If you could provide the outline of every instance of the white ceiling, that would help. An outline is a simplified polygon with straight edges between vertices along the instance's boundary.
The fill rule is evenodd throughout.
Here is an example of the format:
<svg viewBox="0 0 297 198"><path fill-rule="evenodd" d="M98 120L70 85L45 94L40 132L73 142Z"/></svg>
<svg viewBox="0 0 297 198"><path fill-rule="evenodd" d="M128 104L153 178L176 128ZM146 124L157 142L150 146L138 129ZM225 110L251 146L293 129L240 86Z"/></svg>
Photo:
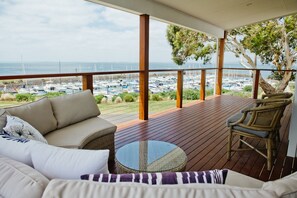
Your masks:
<svg viewBox="0 0 297 198"><path fill-rule="evenodd" d="M297 0L151 0L167 6L188 14L224 29L225 30L231 29L242 26L258 22L291 14L297 13Z"/></svg>
<svg viewBox="0 0 297 198"><path fill-rule="evenodd" d="M297 0L87 0L89 1L111 7L129 12L140 15L143 14L147 14L151 17L168 23L179 25L210 34L220 38L224 37L224 30L227 30L246 25L278 17L297 13Z"/></svg>

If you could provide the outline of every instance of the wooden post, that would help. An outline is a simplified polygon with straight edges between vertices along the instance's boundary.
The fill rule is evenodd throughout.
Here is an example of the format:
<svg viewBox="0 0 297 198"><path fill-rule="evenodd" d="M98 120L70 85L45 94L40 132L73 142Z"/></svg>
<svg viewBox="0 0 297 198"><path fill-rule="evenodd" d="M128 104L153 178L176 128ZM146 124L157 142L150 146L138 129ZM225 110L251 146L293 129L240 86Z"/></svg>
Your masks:
<svg viewBox="0 0 297 198"><path fill-rule="evenodd" d="M93 75L82 75L82 86L83 90L85 90L90 89L93 95Z"/></svg>
<svg viewBox="0 0 297 198"><path fill-rule="evenodd" d="M254 70L253 73L253 99L257 99L258 95L259 79L260 74L260 70Z"/></svg>
<svg viewBox="0 0 297 198"><path fill-rule="evenodd" d="M227 36L227 32L225 30L224 34L224 38L220 38L218 42L217 60L217 67L218 69L216 75L216 85L215 94L217 95L221 95L222 93L222 86L223 70L224 58L224 54L225 40Z"/></svg>
<svg viewBox="0 0 297 198"><path fill-rule="evenodd" d="M141 15L140 18L140 60L139 67L140 71L139 78L139 108L139 119L143 120L147 120L148 118L148 99L149 101L148 95L148 91L149 71L148 73L149 67L149 15Z"/></svg>
<svg viewBox="0 0 297 198"><path fill-rule="evenodd" d="M182 104L183 92L183 71L178 71L177 84L176 102L176 107L178 108L182 108Z"/></svg>
<svg viewBox="0 0 297 198"><path fill-rule="evenodd" d="M200 90L200 100L205 100L205 89L206 75L206 70L202 69L204 70L201 70L201 75Z"/></svg>

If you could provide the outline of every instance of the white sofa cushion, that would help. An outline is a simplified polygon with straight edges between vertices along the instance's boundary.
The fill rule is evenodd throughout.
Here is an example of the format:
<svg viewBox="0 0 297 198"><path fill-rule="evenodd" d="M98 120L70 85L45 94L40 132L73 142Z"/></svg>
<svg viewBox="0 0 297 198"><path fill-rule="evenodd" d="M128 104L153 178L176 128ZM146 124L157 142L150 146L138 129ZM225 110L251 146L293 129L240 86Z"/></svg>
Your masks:
<svg viewBox="0 0 297 198"><path fill-rule="evenodd" d="M57 121L54 116L51 104L48 98L43 98L39 100L31 103L29 103L19 106L7 108L5 109L12 115L18 117L32 125L35 128L43 135L57 128Z"/></svg>
<svg viewBox="0 0 297 198"><path fill-rule="evenodd" d="M49 182L49 180L37 171L30 167L24 164L5 157L0 155L0 197L11 198L17 198L15 197L22 198L37 198L41 197L46 187Z"/></svg>
<svg viewBox="0 0 297 198"><path fill-rule="evenodd" d="M58 123L58 127L56 128L61 128L87 119L93 117L100 115L100 112L97 105L95 100L90 90L87 90L82 92L69 95L62 96L50 99L53 108L54 114L56 118Z"/></svg>
<svg viewBox="0 0 297 198"><path fill-rule="evenodd" d="M68 179L79 179L81 175L86 174L109 173L108 168L108 164L109 150L94 150L72 149L62 148L49 145L41 143L38 143L31 147L31 155L34 168L43 174L47 177L51 179L55 178Z"/></svg>
<svg viewBox="0 0 297 198"><path fill-rule="evenodd" d="M15 160L23 163L30 166L34 166L32 165L31 154L31 147L37 142L35 141L31 141L27 139L11 136L7 134L0 134L0 154L8 157Z"/></svg>
<svg viewBox="0 0 297 198"><path fill-rule="evenodd" d="M50 133L48 133L45 137L49 144L62 147L69 148L82 148L91 141L95 139L111 133L114 133L116 130L116 126L109 122L103 119L98 117L94 117L71 125L54 131Z"/></svg>
<svg viewBox="0 0 297 198"><path fill-rule="evenodd" d="M41 133L28 123L25 121L17 117L7 115L7 123L5 127L3 129L5 132L13 136L18 137L35 140L40 141L47 144L47 142L45 138L43 137Z"/></svg>
<svg viewBox="0 0 297 198"><path fill-rule="evenodd" d="M179 198L183 197L190 198L194 197L213 198L217 197L222 198L238 197L243 198L273 198L278 196L272 191L268 191L260 189L248 188L232 187L227 185L215 184L194 184L172 185L168 185L154 186L145 184L125 183L117 183L113 184L92 182L90 181L64 180L59 180L55 179L51 180L43 195L43 198L62 197L72 197L81 198L90 197L119 198L133 198L137 197L146 198Z"/></svg>
<svg viewBox="0 0 297 198"><path fill-rule="evenodd" d="M290 198L297 197L297 172L294 173L288 176L274 181L266 182L263 185L262 189L267 190L275 191L278 195L280 197L286 198Z"/></svg>

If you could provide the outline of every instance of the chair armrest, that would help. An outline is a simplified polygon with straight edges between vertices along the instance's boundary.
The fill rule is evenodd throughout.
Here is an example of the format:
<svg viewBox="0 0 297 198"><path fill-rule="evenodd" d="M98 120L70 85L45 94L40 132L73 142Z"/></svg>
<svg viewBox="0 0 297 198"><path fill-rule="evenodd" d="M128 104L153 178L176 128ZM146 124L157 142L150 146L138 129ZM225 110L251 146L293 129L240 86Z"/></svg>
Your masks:
<svg viewBox="0 0 297 198"><path fill-rule="evenodd" d="M269 98L290 98L294 95L293 94L289 92L285 92L283 93L268 94L266 94L262 95L262 99L265 99L266 97Z"/></svg>

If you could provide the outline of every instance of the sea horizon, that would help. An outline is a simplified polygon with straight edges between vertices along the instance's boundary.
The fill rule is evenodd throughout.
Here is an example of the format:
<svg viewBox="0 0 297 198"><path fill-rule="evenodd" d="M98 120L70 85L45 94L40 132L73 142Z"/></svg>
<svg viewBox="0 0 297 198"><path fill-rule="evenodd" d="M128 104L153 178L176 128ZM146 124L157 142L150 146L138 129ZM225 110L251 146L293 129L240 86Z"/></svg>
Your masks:
<svg viewBox="0 0 297 198"><path fill-rule="evenodd" d="M0 76L11 75L37 74L72 73L90 72L111 71L120 71L139 70L139 63L135 62L66 62L44 61L39 61L33 62L26 62L22 63L18 62L0 62ZM205 68L215 68L216 64L211 63L209 64L205 64L194 62L188 62L181 66L177 65L172 62L150 62L149 69L174 69ZM239 63L234 63L225 63L224 67L229 68L245 68ZM257 68L272 68L272 65L261 65ZM248 71L237 71L240 73Z"/></svg>

